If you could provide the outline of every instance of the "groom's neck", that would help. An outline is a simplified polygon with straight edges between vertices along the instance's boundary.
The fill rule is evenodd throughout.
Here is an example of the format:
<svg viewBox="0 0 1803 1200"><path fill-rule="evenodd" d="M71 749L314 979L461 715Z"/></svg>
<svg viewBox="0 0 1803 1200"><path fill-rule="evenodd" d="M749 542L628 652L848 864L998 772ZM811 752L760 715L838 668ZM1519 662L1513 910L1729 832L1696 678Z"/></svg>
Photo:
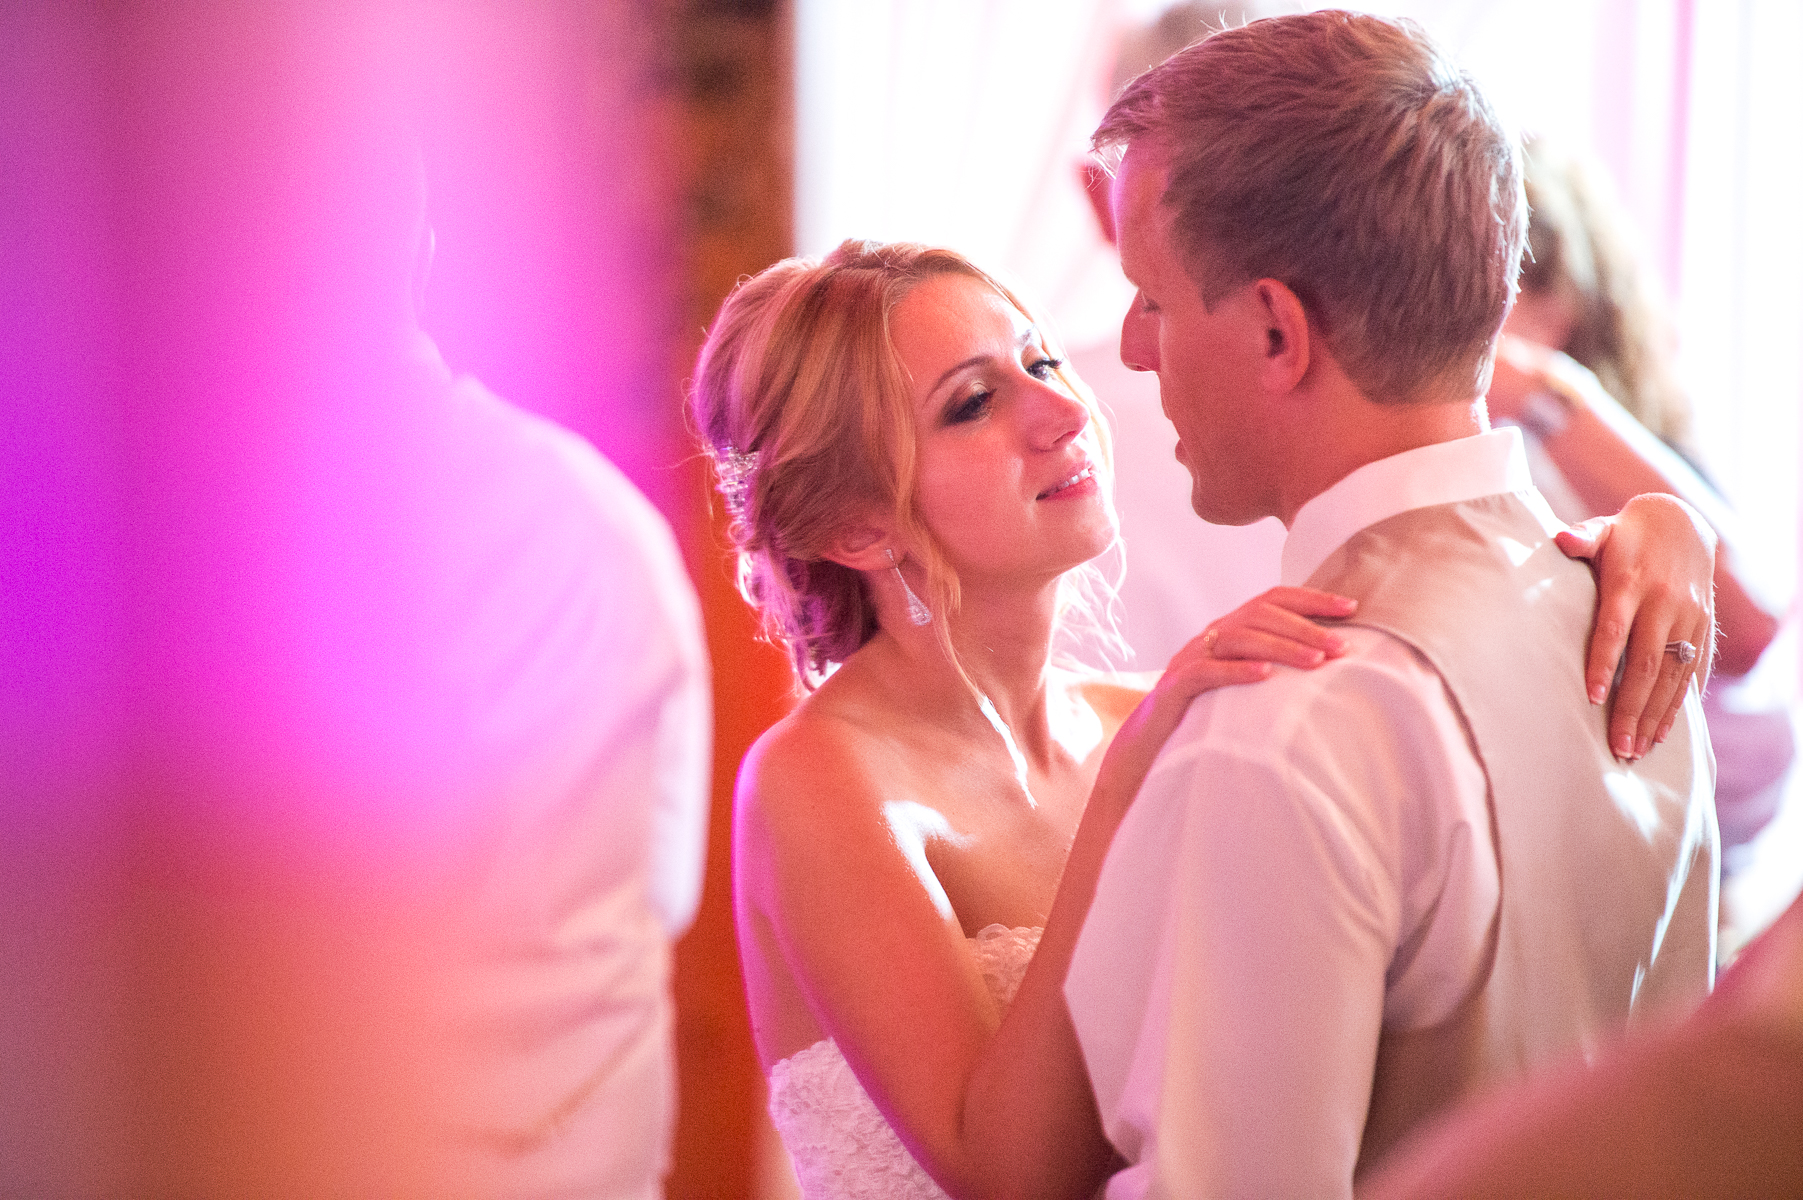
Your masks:
<svg viewBox="0 0 1803 1200"><path fill-rule="evenodd" d="M1362 466L1413 449L1487 432L1489 426L1481 398L1465 397L1438 400L1388 403L1370 399L1354 388L1299 398L1279 414L1276 434L1285 448L1278 465L1277 510L1274 514L1289 528L1302 506Z"/></svg>

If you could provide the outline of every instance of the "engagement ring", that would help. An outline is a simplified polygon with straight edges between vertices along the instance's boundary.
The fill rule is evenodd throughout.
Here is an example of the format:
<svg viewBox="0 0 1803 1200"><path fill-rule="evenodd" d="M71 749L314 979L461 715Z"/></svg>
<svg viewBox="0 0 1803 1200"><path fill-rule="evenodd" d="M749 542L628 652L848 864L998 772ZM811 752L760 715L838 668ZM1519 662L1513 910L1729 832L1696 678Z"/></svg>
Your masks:
<svg viewBox="0 0 1803 1200"><path fill-rule="evenodd" d="M1690 642L1683 640L1679 640L1666 643L1665 653L1675 655L1681 665L1688 665L1696 659L1698 654L1697 648Z"/></svg>

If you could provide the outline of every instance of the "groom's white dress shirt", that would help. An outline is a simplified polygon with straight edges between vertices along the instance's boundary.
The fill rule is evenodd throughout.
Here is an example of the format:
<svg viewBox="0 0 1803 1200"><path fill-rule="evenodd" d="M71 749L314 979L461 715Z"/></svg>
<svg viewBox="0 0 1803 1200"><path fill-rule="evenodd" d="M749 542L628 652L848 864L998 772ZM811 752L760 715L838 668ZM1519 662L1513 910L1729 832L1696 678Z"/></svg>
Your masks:
<svg viewBox="0 0 1803 1200"><path fill-rule="evenodd" d="M1440 1026L1486 983L1501 892L1484 769L1443 679L1410 644L1375 629L1347 626L1348 654L1310 672L1282 668L1265 684L1212 692L1196 701L1158 759L1115 838L1068 976L1067 994L1107 1132L1131 1165L1109 1182L1107 1196L1349 1196L1370 1103L1381 1034ZM1513 492L1549 530L1557 524L1531 485L1517 432L1507 430L1417 449L1360 468L1301 508L1283 548L1283 582L1299 584L1360 529L1411 510Z"/></svg>

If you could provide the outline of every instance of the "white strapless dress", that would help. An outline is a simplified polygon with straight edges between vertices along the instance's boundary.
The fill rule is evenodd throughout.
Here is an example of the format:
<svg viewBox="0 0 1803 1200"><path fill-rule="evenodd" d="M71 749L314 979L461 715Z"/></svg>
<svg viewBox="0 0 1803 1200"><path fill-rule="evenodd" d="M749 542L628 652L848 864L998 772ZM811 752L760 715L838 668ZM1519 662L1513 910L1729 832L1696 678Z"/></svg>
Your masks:
<svg viewBox="0 0 1803 1200"><path fill-rule="evenodd" d="M947 1200L946 1196L906 1149L861 1085L833 1040L825 1039L774 1065L768 1078L772 1121L791 1157L804 1200ZM1038 928L1008 928L998 924L982 929L972 943L981 973L992 995L1004 1008L1014 997L1043 931Z"/></svg>

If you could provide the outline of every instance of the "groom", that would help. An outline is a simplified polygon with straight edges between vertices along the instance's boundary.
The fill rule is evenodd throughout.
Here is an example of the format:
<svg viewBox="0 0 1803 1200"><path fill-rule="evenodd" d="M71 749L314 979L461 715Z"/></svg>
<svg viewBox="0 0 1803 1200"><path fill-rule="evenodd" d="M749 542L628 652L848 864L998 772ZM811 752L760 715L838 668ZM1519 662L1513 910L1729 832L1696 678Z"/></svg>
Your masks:
<svg viewBox="0 0 1803 1200"><path fill-rule="evenodd" d="M1588 570L1553 547L1556 523L1529 481L1517 433L1488 431L1482 407L1495 337L1510 302L1525 226L1517 153L1481 95L1411 24L1323 11L1220 32L1138 79L1108 111L1096 145L1125 150L1115 191L1124 269L1139 291L1122 329L1122 360L1157 375L1201 517L1233 525L1275 514L1287 526L1283 578L1359 598L1340 659L1198 700L1159 758L1114 841L1065 986L1107 1134L1131 1165L1110 1182L1107 1196L1350 1196L1355 1173L1426 1116L1485 1083L1599 1042L1637 1011L1698 1000L1711 984L1716 859L1711 757L1693 694L1666 742L1630 763L1610 752L1603 711L1584 696L1583 659L1596 596Z"/></svg>

